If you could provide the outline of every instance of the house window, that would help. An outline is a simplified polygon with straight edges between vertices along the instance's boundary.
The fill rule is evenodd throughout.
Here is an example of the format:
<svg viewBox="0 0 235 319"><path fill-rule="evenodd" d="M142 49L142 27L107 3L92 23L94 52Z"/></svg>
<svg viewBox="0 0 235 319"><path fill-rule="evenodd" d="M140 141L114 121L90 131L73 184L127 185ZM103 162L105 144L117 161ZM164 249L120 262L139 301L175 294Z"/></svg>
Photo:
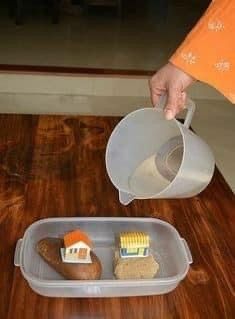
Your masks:
<svg viewBox="0 0 235 319"><path fill-rule="evenodd" d="M136 254L138 251L138 249L136 248L128 248L127 251L128 254Z"/></svg>
<svg viewBox="0 0 235 319"><path fill-rule="evenodd" d="M70 249L69 252L71 255L73 253L73 249Z"/></svg>
<svg viewBox="0 0 235 319"><path fill-rule="evenodd" d="M87 248L80 248L78 254L79 259L86 259L87 255Z"/></svg>
<svg viewBox="0 0 235 319"><path fill-rule="evenodd" d="M78 251L78 249L76 247L74 250L74 253L77 253Z"/></svg>

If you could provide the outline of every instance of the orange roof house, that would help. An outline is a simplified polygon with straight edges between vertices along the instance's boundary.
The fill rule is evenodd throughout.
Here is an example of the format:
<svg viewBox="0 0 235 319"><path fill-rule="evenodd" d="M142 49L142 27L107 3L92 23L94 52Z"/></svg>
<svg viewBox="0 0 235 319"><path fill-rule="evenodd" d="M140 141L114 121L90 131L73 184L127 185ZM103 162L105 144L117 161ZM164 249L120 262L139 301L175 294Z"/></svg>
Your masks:
<svg viewBox="0 0 235 319"><path fill-rule="evenodd" d="M84 232L78 229L70 232L64 235L64 246L61 250L61 254L63 262L72 263L91 263L90 251L92 246L92 243L88 235Z"/></svg>
<svg viewBox="0 0 235 319"><path fill-rule="evenodd" d="M71 246L72 246L78 242L82 241L83 242L87 245L91 247L92 245L92 243L90 239L87 234L83 232L80 230L77 230L70 232L64 235L64 247L67 248Z"/></svg>

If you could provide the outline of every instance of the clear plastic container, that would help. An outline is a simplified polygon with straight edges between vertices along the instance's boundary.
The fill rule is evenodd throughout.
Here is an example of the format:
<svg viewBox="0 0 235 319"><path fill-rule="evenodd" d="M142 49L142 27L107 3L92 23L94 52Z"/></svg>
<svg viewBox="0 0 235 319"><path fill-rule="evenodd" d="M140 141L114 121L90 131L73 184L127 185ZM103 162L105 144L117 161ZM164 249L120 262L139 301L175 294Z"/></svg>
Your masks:
<svg viewBox="0 0 235 319"><path fill-rule="evenodd" d="M186 275L192 262L192 257L188 246L185 240L181 237L173 226L165 222L158 219L148 218L122 218L98 217L96 218L53 218L40 220L32 224L25 232L23 239L18 240L16 247L14 260L15 266L20 266L21 272L31 288L40 295L55 297L112 297L133 296L154 295L167 293L173 290ZM35 246L40 239L47 237L62 237L64 233L77 228L80 228L87 232L93 241L95 252L100 259L103 269L101 280L84 281L72 280L65 280L44 261L36 251ZM115 279L113 271L113 261L116 239L119 233L123 231L131 231L134 230L145 231L150 235L151 241L151 252L161 267L155 279L141 280L119 280Z"/></svg>

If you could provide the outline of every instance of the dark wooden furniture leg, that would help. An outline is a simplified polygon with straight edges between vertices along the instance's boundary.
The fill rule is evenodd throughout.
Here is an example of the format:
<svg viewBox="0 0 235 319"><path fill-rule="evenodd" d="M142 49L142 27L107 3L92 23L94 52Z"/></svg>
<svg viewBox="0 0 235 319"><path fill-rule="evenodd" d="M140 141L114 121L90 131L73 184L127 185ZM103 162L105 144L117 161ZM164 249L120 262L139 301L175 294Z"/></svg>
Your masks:
<svg viewBox="0 0 235 319"><path fill-rule="evenodd" d="M19 25L23 24L23 0L16 0L15 3L15 21L16 25Z"/></svg>
<svg viewBox="0 0 235 319"><path fill-rule="evenodd" d="M15 8L15 0L9 0L8 9L8 14L10 18L14 18Z"/></svg>
<svg viewBox="0 0 235 319"><path fill-rule="evenodd" d="M52 22L53 24L57 24L59 23L60 9L60 2L62 1L58 0L51 0L51 6L52 18Z"/></svg>
<svg viewBox="0 0 235 319"><path fill-rule="evenodd" d="M88 13L89 5L87 0L84 0L83 3L84 13L87 14Z"/></svg>
<svg viewBox="0 0 235 319"><path fill-rule="evenodd" d="M167 19L168 15L169 4L169 0L159 0L159 6L160 18L164 23Z"/></svg>
<svg viewBox="0 0 235 319"><path fill-rule="evenodd" d="M122 9L122 0L118 0L118 17L121 18L122 18L122 12L123 14Z"/></svg>

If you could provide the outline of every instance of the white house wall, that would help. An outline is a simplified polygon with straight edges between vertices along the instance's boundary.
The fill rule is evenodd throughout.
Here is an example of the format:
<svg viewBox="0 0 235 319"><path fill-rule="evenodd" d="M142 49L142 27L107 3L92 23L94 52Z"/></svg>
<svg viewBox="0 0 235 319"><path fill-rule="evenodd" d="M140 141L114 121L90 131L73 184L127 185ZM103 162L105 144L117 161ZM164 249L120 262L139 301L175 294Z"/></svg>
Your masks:
<svg viewBox="0 0 235 319"><path fill-rule="evenodd" d="M85 248L90 249L90 247L86 244L83 242L79 242L75 244L65 248L68 249L73 249L78 248L76 249Z"/></svg>

